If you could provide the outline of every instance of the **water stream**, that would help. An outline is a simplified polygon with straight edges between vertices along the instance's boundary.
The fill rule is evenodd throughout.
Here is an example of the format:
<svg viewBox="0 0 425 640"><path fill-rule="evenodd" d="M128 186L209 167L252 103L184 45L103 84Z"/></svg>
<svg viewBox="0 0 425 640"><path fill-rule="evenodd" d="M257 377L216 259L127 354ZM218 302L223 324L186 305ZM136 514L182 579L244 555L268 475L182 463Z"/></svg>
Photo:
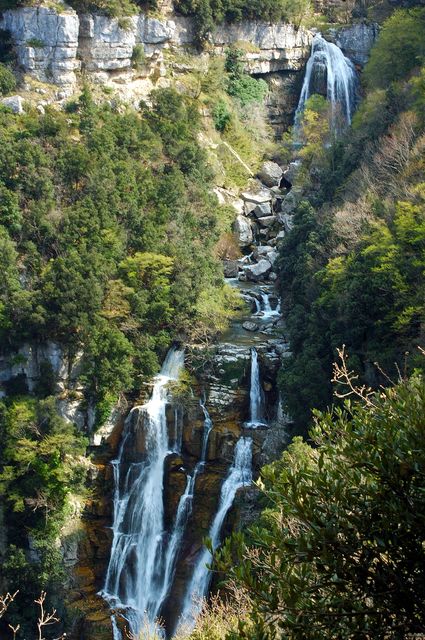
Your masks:
<svg viewBox="0 0 425 640"><path fill-rule="evenodd" d="M212 523L209 532L212 551L216 550L220 543L221 533L225 518L233 503L237 491L244 486L249 486L252 481L252 438L241 437L236 444L233 463L221 488L219 506ZM181 624L186 628L192 628L201 608L203 599L207 596L212 575L207 565L212 561L212 553L204 546L198 558L189 584L184 602L181 618Z"/></svg>
<svg viewBox="0 0 425 640"><path fill-rule="evenodd" d="M170 573L167 569L167 555L164 551L164 521L163 488L164 463L169 451L169 444L166 415L167 383L177 379L184 362L184 351L171 349L167 355L160 373L155 379L151 399L142 407L135 407L129 415L118 457L113 463L115 487L112 549L104 587L102 594L112 606L124 610L131 633L137 636L143 625L153 625L158 614L162 595L167 592ZM145 456L141 462L128 462L127 447L132 435L131 431L135 412L137 417L137 430L143 429L145 443Z"/></svg>

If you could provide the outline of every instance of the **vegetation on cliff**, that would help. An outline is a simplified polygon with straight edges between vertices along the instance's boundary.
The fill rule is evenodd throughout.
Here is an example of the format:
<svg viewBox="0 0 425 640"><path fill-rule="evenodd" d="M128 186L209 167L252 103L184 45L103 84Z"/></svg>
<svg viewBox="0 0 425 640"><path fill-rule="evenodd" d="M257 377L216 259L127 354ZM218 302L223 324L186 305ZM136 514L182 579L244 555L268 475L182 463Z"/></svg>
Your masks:
<svg viewBox="0 0 425 640"><path fill-rule="evenodd" d="M280 377L282 391L290 413L300 425L308 423L312 408L325 408L331 401L332 364L339 346L346 343L350 356L350 365L371 385L385 384L385 374L395 379L400 371L411 371L419 365L417 346L424 341L425 191L423 155L425 142L423 111L424 95L423 77L425 26L425 10L417 9L396 11L385 24L364 73L366 95L354 117L351 129L339 140L332 140L326 117L326 103L314 96L305 109L300 135L303 165L296 178L294 194L299 201L295 210L293 231L285 238L281 248L280 269L284 307L293 355L285 364Z"/></svg>
<svg viewBox="0 0 425 640"><path fill-rule="evenodd" d="M245 600L245 612L231 632L200 636L206 640L228 639L271 640L286 638L303 640L369 638L406 638L409 633L423 633L425 629L425 591L423 521L425 516L424 485L425 462L424 447L425 384L423 378L416 375L394 387L374 394L363 392L357 402L346 400L343 407L328 413L316 413L315 425L310 433L312 446L296 438L280 460L263 469L260 484L267 505L258 523L244 536L238 535L228 542L221 555L220 564L239 591L239 600Z"/></svg>

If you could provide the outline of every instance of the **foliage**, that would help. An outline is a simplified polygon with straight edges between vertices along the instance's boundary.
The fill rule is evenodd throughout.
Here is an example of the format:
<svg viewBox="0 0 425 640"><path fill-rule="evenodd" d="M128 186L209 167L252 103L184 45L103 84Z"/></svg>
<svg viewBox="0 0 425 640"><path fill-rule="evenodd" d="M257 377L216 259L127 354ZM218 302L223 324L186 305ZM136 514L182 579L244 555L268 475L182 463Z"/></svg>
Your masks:
<svg viewBox="0 0 425 640"><path fill-rule="evenodd" d="M0 330L5 345L19 345L23 339L38 340L54 339L85 352L85 378L90 399L100 402L134 387L134 369L142 376L154 373L165 350L187 324L196 327L197 301L203 290L220 294L221 272L213 252L219 236L219 210L209 188L212 176L197 138L199 121L197 105L170 89L153 93L153 110L144 105L141 116L131 109L116 110L94 103L89 88L84 86L80 99L64 114L48 108L44 116L0 114L0 137L4 151L0 162L0 242L2 246L0 261L5 275L0 286Z"/></svg>
<svg viewBox="0 0 425 640"><path fill-rule="evenodd" d="M245 0L175 0L174 5L177 11L185 15L193 15L195 19L199 41L204 42L217 24L225 22L238 22L242 20L263 20L271 23L281 21L294 23L298 26L304 18L311 14L311 4L309 0L262 0L262 2L249 2Z"/></svg>
<svg viewBox="0 0 425 640"><path fill-rule="evenodd" d="M245 73L244 73L241 59L243 52L238 49L231 48L227 50L225 68L228 74L228 83L227 90L228 94L239 100L243 107L253 102L262 102L268 90L268 84L262 79L258 80Z"/></svg>
<svg viewBox="0 0 425 640"><path fill-rule="evenodd" d="M407 10L398 10L385 22L377 42L371 53L371 56L364 73L365 80L369 88L384 88L391 82L406 79L412 70L424 63L425 57L424 43L425 31L425 9L417 7Z"/></svg>
<svg viewBox="0 0 425 640"><path fill-rule="evenodd" d="M227 128L231 121L231 114L225 101L221 99L214 106L213 112L212 114L215 127L219 132L224 132L226 128Z"/></svg>
<svg viewBox="0 0 425 640"><path fill-rule="evenodd" d="M303 429L308 424L313 406L322 409L331 403L331 369L337 347L345 343L350 351L352 368L370 385L388 384L385 374L393 379L399 370L411 371L419 365L417 346L423 344L424 308L424 176L423 151L425 142L423 112L424 88L421 72L409 79L400 79L397 64L384 69L390 81L386 89L371 87L354 116L351 129L338 139L332 138L325 101L312 95L297 129L298 144L294 154L303 161L295 180L293 230L283 239L279 266L282 285L281 291L292 355L285 362L278 378L289 413ZM375 55L393 56L393 40L384 34L394 32L395 26L415 20L412 43L418 42L417 31L424 30L417 10L398 10L386 23L365 71L374 73ZM410 41L410 29L397 36L396 43Z"/></svg>
<svg viewBox="0 0 425 640"><path fill-rule="evenodd" d="M14 75L10 69L6 66L0 62L0 95L6 95L12 92L16 87L16 80Z"/></svg>
<svg viewBox="0 0 425 640"><path fill-rule="evenodd" d="M316 414L316 424L311 433L313 447L296 438L280 460L263 469L260 483L267 505L258 524L250 530L246 541L240 535L226 546L220 562L250 600L251 611L227 637L232 639L262 640L287 637L301 639L378 637L401 638L410 633L423 633L425 626L424 612L425 590L423 531L425 504L423 495L425 464L423 444L424 432L425 386L422 378L415 376L410 380L356 404L346 401L345 406L330 413Z"/></svg>

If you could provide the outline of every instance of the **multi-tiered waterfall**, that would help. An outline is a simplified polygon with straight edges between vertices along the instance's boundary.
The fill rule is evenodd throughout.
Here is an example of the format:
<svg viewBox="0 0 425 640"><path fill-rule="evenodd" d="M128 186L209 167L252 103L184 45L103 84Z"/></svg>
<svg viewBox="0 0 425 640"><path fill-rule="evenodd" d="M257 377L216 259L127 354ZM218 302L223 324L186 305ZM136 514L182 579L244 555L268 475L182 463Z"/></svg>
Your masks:
<svg viewBox="0 0 425 640"><path fill-rule="evenodd" d="M233 504L236 493L240 488L250 485L252 481L252 438L241 437L235 447L234 460L221 489L219 506L210 528L209 534L212 550L216 550L220 543L222 529L225 518ZM203 598L207 596L211 578L211 573L208 568L208 564L212 559L212 553L204 546L198 558L186 594L181 619L183 625L192 626L201 607Z"/></svg>
<svg viewBox="0 0 425 640"><path fill-rule="evenodd" d="M170 578L172 574L172 564L165 546L163 491L164 461L169 453L169 444L166 415L167 393L167 384L177 378L184 361L184 352L172 348L168 353L160 373L155 379L152 396L148 403L140 408L134 408L128 417L124 435L117 460L113 464L115 485L113 531L111 554L103 592L104 597L116 608L124 610L132 633L137 637L144 622L148 625L155 624L164 596L168 591ZM145 454L143 461L131 462L132 446L130 440L132 436L131 427L135 412L139 412L136 429L144 430ZM119 634L114 624L114 635Z"/></svg>
<svg viewBox="0 0 425 640"><path fill-rule="evenodd" d="M334 131L340 130L351 123L351 118L356 106L358 81L356 71L353 64L336 45L325 40L320 34L316 34L313 40L311 54L306 67L306 71L295 118L296 124L308 98L315 93L325 94L331 105L331 126Z"/></svg>

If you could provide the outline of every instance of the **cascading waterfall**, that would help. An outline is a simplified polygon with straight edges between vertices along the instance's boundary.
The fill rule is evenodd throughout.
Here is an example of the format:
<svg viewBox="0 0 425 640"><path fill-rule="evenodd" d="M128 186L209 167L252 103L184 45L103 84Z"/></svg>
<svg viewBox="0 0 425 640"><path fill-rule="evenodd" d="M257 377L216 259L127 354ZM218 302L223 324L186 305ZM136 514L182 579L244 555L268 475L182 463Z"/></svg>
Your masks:
<svg viewBox="0 0 425 640"><path fill-rule="evenodd" d="M192 476L187 477L185 492L184 492L179 501L173 531L167 549L164 563L165 567L163 584L163 588L158 600L158 613L171 588L179 552L188 520L192 510L193 500L196 481L198 475L203 472L206 460L209 436L213 426L211 419L205 405L203 400L200 404L204 414L204 425L200 459L194 469Z"/></svg>
<svg viewBox="0 0 425 640"><path fill-rule="evenodd" d="M241 437L235 446L234 460L221 489L219 507L210 528L209 534L212 550L216 550L220 544L221 532L225 518L233 503L237 491L242 487L250 485L252 481L252 439L247 437ZM211 577L211 573L207 566L212 559L212 553L204 546L197 561L186 595L180 622L185 627L193 627L194 623L202 605L202 599L207 596Z"/></svg>
<svg viewBox="0 0 425 640"><path fill-rule="evenodd" d="M331 104L332 131L338 131L351 123L351 118L356 106L358 78L353 63L343 55L342 51L334 44L327 41L318 33L313 38L311 54L307 64L305 76L295 117L295 125L296 125L307 101L312 94L326 92L326 96Z"/></svg>
<svg viewBox="0 0 425 640"><path fill-rule="evenodd" d="M134 408L127 419L125 431L117 460L113 462L115 486L114 505L113 538L110 561L102 594L114 607L125 610L131 633L138 636L142 623L154 625L159 609L159 599L165 588L166 566L164 555L164 522L163 489L164 462L169 452L166 412L167 396L167 383L177 379L184 362L184 352L173 348L168 353L160 373L155 379L151 399L141 408ZM145 439L145 459L141 462L127 462L126 455L133 415L137 410L141 413ZM118 637L117 625L114 624L114 637Z"/></svg>
<svg viewBox="0 0 425 640"><path fill-rule="evenodd" d="M251 351L251 365L250 388L250 421L244 426L253 428L267 424L266 423L264 417L264 402L260 379L260 373L258 361L258 355L256 349L252 348Z"/></svg>

